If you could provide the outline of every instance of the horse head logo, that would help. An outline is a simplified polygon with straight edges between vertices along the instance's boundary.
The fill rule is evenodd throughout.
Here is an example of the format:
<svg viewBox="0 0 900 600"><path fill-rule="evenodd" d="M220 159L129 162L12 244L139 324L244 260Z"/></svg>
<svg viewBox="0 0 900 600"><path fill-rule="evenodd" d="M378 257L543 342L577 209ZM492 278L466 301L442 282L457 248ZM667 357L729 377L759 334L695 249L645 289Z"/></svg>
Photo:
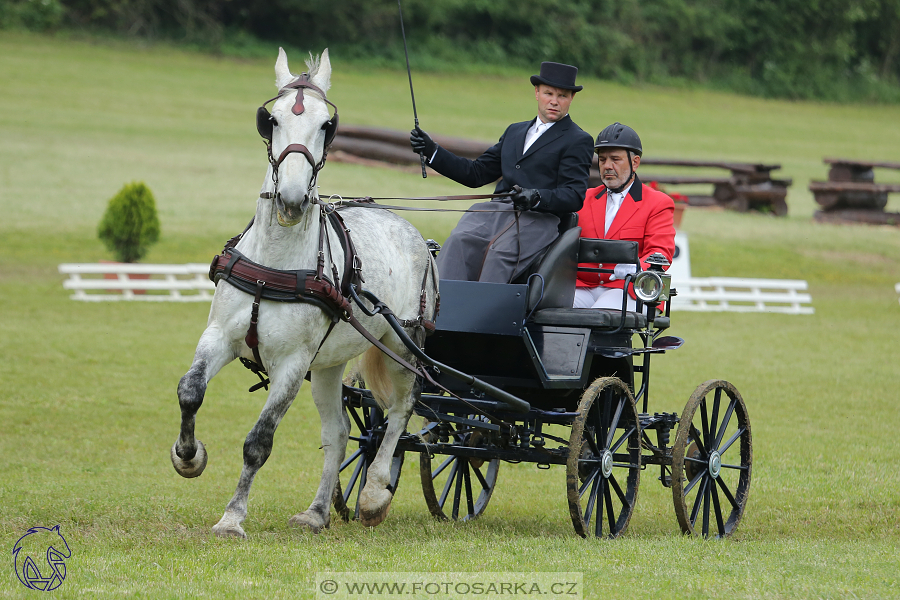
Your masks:
<svg viewBox="0 0 900 600"><path fill-rule="evenodd" d="M50 591L59 587L65 579L66 575L65 559L71 558L71 552L65 539L59 530L59 525L52 528L36 527L32 528L16 542L12 552L17 576L23 585L31 589L43 591Z"/></svg>

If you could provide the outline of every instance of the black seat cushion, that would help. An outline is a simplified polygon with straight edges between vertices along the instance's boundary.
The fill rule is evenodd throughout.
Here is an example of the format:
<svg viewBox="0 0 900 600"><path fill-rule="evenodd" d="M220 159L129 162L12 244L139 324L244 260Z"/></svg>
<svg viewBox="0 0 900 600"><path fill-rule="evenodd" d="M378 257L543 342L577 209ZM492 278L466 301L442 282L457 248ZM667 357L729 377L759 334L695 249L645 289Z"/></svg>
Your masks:
<svg viewBox="0 0 900 600"><path fill-rule="evenodd" d="M533 318L534 323L541 325L583 327L610 329L614 329L618 327L621 321L621 310L609 309L553 308L549 308L536 311ZM633 312L625 312L625 327L631 329L646 327L647 322L645 314Z"/></svg>

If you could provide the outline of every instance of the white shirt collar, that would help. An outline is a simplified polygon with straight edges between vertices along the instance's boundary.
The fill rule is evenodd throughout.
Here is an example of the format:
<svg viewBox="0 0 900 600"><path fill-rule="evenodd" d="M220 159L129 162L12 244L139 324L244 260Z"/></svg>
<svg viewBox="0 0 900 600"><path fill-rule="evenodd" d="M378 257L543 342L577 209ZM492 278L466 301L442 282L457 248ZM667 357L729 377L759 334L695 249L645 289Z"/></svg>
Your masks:
<svg viewBox="0 0 900 600"><path fill-rule="evenodd" d="M620 192L613 192L607 188L607 198L604 236L608 231L611 224L614 220L624 200L634 183L634 179L625 189Z"/></svg>
<svg viewBox="0 0 900 600"><path fill-rule="evenodd" d="M556 123L554 122L544 123L538 115L535 120L534 124L527 129L523 153L527 152L531 145L544 133Z"/></svg>

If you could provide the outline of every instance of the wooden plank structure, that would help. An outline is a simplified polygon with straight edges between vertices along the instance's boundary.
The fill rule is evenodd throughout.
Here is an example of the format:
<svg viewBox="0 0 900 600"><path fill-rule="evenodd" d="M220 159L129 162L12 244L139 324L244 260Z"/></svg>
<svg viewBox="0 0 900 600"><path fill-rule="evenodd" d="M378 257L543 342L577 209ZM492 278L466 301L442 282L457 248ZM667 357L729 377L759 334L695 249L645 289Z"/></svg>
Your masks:
<svg viewBox="0 0 900 600"><path fill-rule="evenodd" d="M208 279L209 265L192 263L183 264L89 263L85 264L59 264L59 272L69 276L63 283L64 289L73 290L72 299L84 301L162 301L189 302L210 301L216 286Z"/></svg>
<svg viewBox="0 0 900 600"><path fill-rule="evenodd" d="M782 216L787 214L786 193L792 181L788 179L772 179L772 171L780 169L780 165L772 165L723 161L704 161L644 158L641 165L703 169L717 168L727 170L731 174L720 176L688 175L647 175L641 170L641 179L646 182L654 181L667 185L687 185L712 184L712 195L687 195L690 206L719 206L736 211L761 210ZM338 161L371 164L386 163L410 168L419 166L419 158L409 150L409 132L381 128L341 124L333 144L331 157ZM434 141L456 155L475 159L495 143L433 134ZM602 184L595 155L592 163L590 185L594 187Z"/></svg>
<svg viewBox="0 0 900 600"><path fill-rule="evenodd" d="M900 225L900 213L889 213L884 210L890 193L900 193L900 184L880 184L875 182L874 168L879 168L900 170L900 163L836 158L826 158L822 160L830 166L828 181L811 181L809 187L821 209L815 213L814 217L817 221L828 222L855 222Z"/></svg>
<svg viewBox="0 0 900 600"><path fill-rule="evenodd" d="M713 186L712 195L687 194L689 206L716 206L740 212L752 210L771 213L777 216L785 216L788 211L786 200L787 189L792 183L792 179L777 179L772 177L772 172L781 169L780 165L718 161L659 159L642 157L641 166L681 167L710 169L715 168L727 170L731 174L726 176L664 175L647 174L646 170L640 172L641 179L646 182L655 181L660 184L669 185L686 185L709 184ZM595 159L592 169L592 185L595 178L598 186L600 181Z"/></svg>

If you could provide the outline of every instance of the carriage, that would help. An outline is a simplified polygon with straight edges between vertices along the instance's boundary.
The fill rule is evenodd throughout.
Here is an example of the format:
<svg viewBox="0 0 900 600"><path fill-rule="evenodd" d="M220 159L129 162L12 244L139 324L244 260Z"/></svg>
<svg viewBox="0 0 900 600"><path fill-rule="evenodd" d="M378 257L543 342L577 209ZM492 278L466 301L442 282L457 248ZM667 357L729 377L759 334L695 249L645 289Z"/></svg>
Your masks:
<svg viewBox="0 0 900 600"><path fill-rule="evenodd" d="M527 272L510 284L457 281L440 281L440 310L435 329L419 356L430 375L413 410L425 422L421 430L402 435L391 465L391 490L397 487L406 451L419 453L423 495L433 517L467 521L485 512L497 482L500 462L529 462L541 467L566 466L566 496L574 529L579 535L616 538L626 530L635 507L641 473L649 467L663 486L672 489L675 512L683 532L705 537L726 537L736 530L748 499L752 460L752 439L747 409L737 389L725 380L709 380L697 387L681 413L650 412L650 366L653 355L678 349L684 340L665 334L670 325L670 298L677 294L664 270L669 264L661 254L649 258L650 270L640 271L637 242L580 238L573 214L560 236ZM345 520L356 514L355 496L365 483L367 466L374 456L387 424L384 414L364 385L343 387L343 401L356 430L350 437L358 445L341 466L341 481L333 502ZM572 309L577 263L635 263L637 272L626 279L638 298L637 309Z"/></svg>
<svg viewBox="0 0 900 600"><path fill-rule="evenodd" d="M281 49L275 67L277 94L257 109L257 130L265 143L269 164L252 223L214 258L208 275L217 285L207 326L199 341L191 366L177 386L182 425L169 457L182 478L200 477L208 462L207 450L194 431L210 378L237 358L258 375L269 396L243 447L243 466L236 491L213 531L216 535L243 537L251 483L272 452L275 430L307 378L322 422L323 474L310 508L290 518L289 523L319 532L330 524L332 502L344 518L356 517L373 527L386 518L406 452L418 452L424 497L433 516L458 520L475 518L487 509L503 461L565 466L568 504L576 533L615 538L625 531L634 509L642 469L658 467L661 484L672 488L676 514L684 532L725 537L737 528L748 497L752 458L750 425L743 399L731 383L713 379L697 387L681 415L648 411L651 356L679 348L683 340L668 335L670 284L665 256L650 256L648 270L641 271L636 242L581 239L575 215L561 223L559 238L517 279L509 284L450 281L437 282L432 252L412 224L370 203L322 202L315 184L338 126L337 108L326 98L332 71L327 51L307 62L308 72L294 76ZM578 263L633 264L635 272L624 279L640 299L635 311L572 309ZM348 361L363 354L361 377L354 386L340 383ZM425 418L421 431L406 431L412 413ZM423 331L434 321L437 329L426 339ZM356 446L347 456L348 439Z"/></svg>

